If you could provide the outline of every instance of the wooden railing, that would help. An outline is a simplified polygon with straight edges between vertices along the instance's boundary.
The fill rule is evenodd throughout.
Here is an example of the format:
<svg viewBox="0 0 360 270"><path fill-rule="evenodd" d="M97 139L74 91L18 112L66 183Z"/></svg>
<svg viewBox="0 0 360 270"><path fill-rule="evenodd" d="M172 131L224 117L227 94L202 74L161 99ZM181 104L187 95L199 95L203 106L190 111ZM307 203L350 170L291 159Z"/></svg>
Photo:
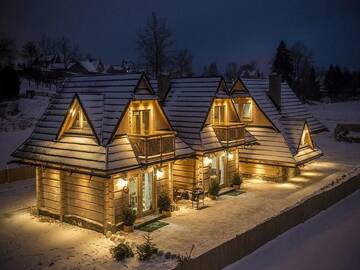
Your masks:
<svg viewBox="0 0 360 270"><path fill-rule="evenodd" d="M141 161L146 163L152 160L152 159L168 157L175 154L175 132L168 132L158 132L151 134L129 134L129 139L134 149L136 156L141 159Z"/></svg>
<svg viewBox="0 0 360 270"><path fill-rule="evenodd" d="M218 125L212 125L213 128L216 134L216 135L222 144L231 145L231 144L235 144L244 140L245 132L245 125L241 123L228 123L230 124Z"/></svg>

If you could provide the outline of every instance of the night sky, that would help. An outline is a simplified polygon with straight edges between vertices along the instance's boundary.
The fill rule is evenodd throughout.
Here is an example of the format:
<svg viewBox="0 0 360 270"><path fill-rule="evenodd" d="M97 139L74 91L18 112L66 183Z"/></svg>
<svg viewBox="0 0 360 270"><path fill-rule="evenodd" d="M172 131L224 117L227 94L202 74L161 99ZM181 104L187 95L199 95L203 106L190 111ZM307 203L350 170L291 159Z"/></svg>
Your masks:
<svg viewBox="0 0 360 270"><path fill-rule="evenodd" d="M7 1L1 0L0 9L0 32L15 37L20 45L25 41L37 39L44 33L53 36L65 35L79 44L81 51L103 59L105 63L114 64L120 63L123 58L137 61L136 34L146 22L152 11L156 12L159 17L166 17L169 27L173 33L173 38L177 48L189 48L194 56L194 70L200 72L205 64L215 60L222 69L227 62L245 63L254 59L266 73L268 64L281 38L289 45L300 40L313 51L315 64L326 67L331 63L360 69L360 1L347 0L339 1L326 0L298 1L208 1L187 0L177 1L168 0L150 1L123 0L101 1L57 1L15 0Z"/></svg>

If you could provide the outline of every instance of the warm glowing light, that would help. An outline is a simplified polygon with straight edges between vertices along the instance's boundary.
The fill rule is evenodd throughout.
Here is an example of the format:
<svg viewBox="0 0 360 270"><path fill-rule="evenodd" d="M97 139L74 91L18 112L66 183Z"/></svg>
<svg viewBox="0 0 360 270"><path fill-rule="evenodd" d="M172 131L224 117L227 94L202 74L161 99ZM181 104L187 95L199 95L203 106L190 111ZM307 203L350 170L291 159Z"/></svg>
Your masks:
<svg viewBox="0 0 360 270"><path fill-rule="evenodd" d="M156 172L156 176L158 179L163 177L164 175L164 171L161 167L160 169L157 169Z"/></svg>
<svg viewBox="0 0 360 270"><path fill-rule="evenodd" d="M116 183L116 188L117 186L118 190L122 190L123 188L127 186L128 182L128 181L122 178L119 178Z"/></svg>
<svg viewBox="0 0 360 270"><path fill-rule="evenodd" d="M228 154L228 160L233 160L234 155L230 152Z"/></svg>
<svg viewBox="0 0 360 270"><path fill-rule="evenodd" d="M205 157L203 162L204 166L208 166L212 163L212 159L208 157Z"/></svg>

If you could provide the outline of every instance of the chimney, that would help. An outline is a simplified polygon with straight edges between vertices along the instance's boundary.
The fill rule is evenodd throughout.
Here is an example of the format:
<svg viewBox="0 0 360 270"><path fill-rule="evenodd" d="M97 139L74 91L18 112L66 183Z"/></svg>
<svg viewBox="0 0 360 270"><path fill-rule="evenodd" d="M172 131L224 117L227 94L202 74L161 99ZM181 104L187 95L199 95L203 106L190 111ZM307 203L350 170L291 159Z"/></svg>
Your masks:
<svg viewBox="0 0 360 270"><path fill-rule="evenodd" d="M163 102L167 94L167 92L170 86L170 75L159 75L157 81L158 79L158 96L160 100L160 102Z"/></svg>
<svg viewBox="0 0 360 270"><path fill-rule="evenodd" d="M278 75L277 73L273 73L269 75L269 90L268 94L270 98L273 102L274 104L277 108L279 111L281 108L281 84L282 80L281 75Z"/></svg>

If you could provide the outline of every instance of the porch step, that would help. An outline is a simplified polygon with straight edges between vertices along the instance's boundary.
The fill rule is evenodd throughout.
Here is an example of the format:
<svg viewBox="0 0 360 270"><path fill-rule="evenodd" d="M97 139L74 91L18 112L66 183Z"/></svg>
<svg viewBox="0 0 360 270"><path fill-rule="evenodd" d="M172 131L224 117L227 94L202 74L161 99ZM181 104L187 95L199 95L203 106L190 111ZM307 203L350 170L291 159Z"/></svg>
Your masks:
<svg viewBox="0 0 360 270"><path fill-rule="evenodd" d="M219 196L223 195L230 192L235 191L236 189L232 187L223 187L225 188L221 188L219 192Z"/></svg>
<svg viewBox="0 0 360 270"><path fill-rule="evenodd" d="M162 215L160 214L152 214L136 219L136 220L134 224L134 228L137 229L140 227L144 226L154 221L158 220L162 218Z"/></svg>

